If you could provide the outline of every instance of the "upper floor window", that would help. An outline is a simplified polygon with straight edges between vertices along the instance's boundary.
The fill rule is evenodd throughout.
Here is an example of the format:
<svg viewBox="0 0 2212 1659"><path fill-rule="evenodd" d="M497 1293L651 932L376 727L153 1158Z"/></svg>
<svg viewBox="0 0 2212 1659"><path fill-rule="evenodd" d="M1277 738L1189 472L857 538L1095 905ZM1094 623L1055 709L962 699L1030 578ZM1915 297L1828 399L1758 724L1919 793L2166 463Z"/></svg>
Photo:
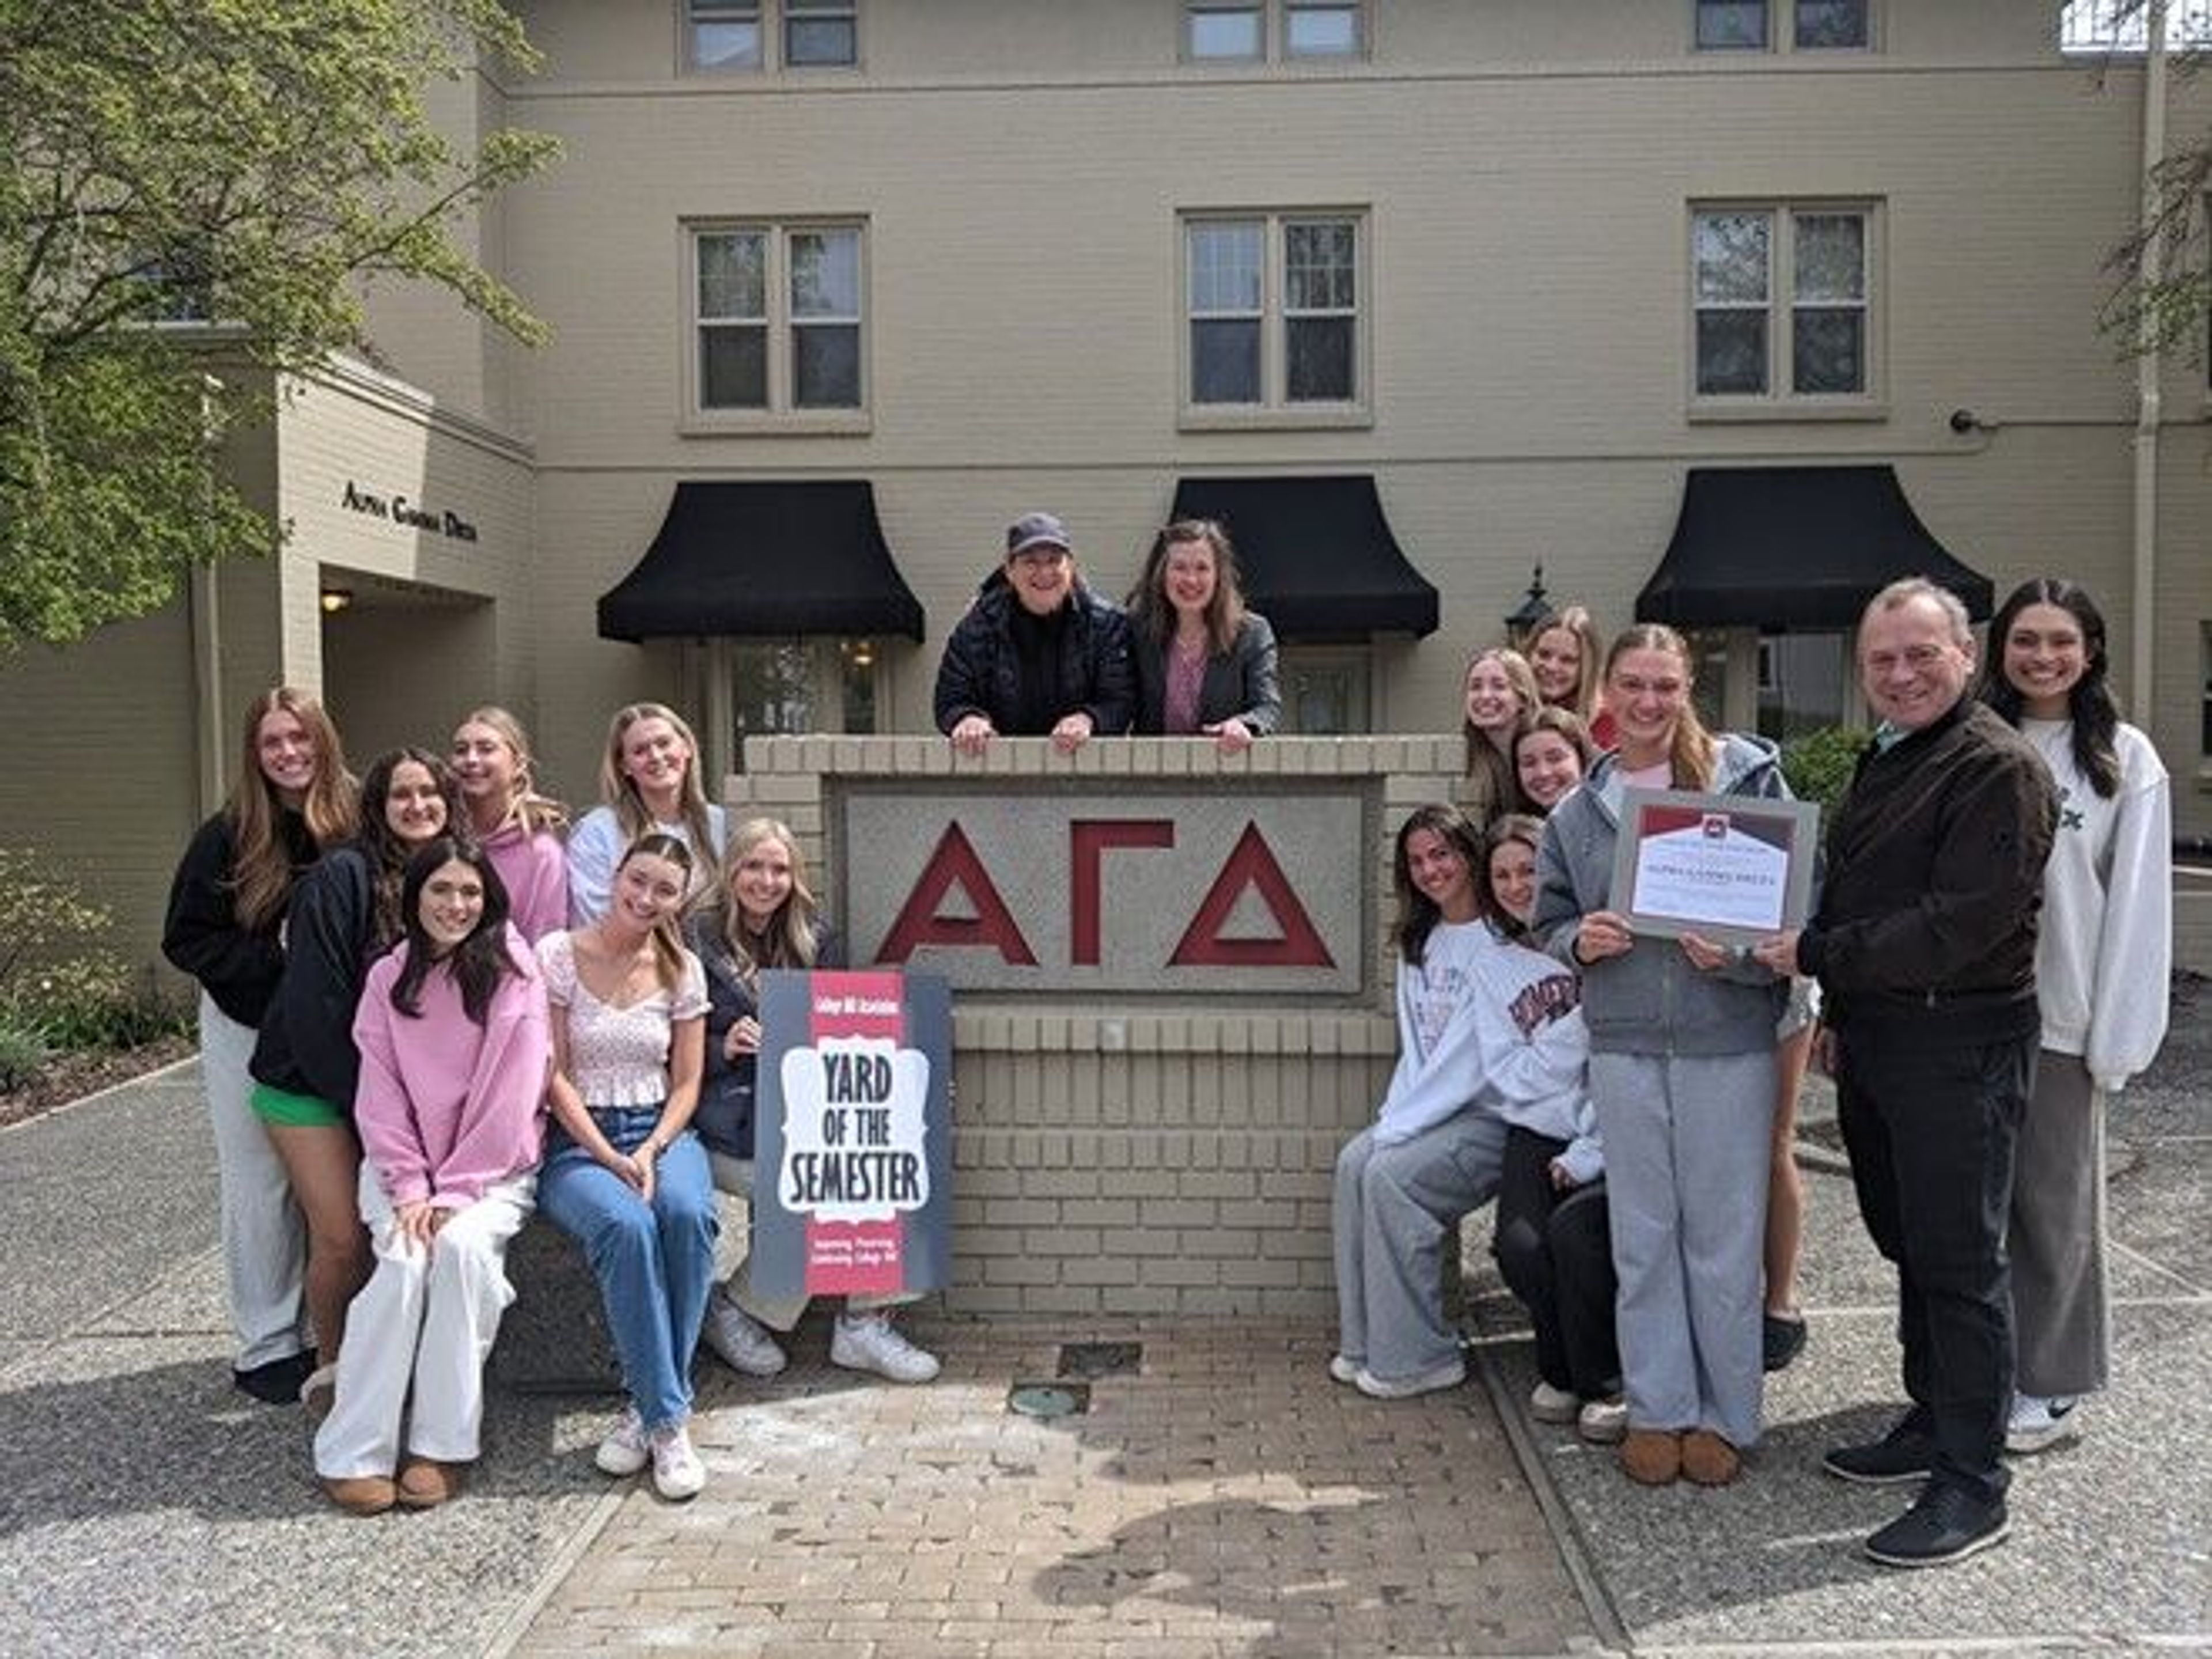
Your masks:
<svg viewBox="0 0 2212 1659"><path fill-rule="evenodd" d="M1273 57L1287 59L1354 58L1364 52L1364 5L1360 0L1261 0L1255 3L1237 3L1231 0L1188 0L1185 7L1184 53L1191 61L1261 63Z"/></svg>
<svg viewBox="0 0 2212 1659"><path fill-rule="evenodd" d="M1869 206L1776 205L1700 208L1692 214L1693 391L1698 399L1866 398L1872 391L1871 234L1875 216Z"/></svg>
<svg viewBox="0 0 2212 1659"><path fill-rule="evenodd" d="M694 230L696 358L693 404L702 412L854 410L863 408L863 249L860 226L834 225L719 225Z"/></svg>
<svg viewBox="0 0 2212 1659"><path fill-rule="evenodd" d="M1340 408L1362 403L1361 219L1344 213L1192 217L1185 224L1188 405L1201 410Z"/></svg>
<svg viewBox="0 0 2212 1659"><path fill-rule="evenodd" d="M1770 51L1780 46L1796 51L1867 48L1871 43L1870 0L1694 0L1695 45L1699 51Z"/></svg>
<svg viewBox="0 0 2212 1659"><path fill-rule="evenodd" d="M2147 50L2149 7L2145 0L2070 0L2062 9L2060 30L2061 50L2070 52L2141 52ZM2170 49L2202 49L2212 46L2212 0L2167 0L2166 9L2166 40Z"/></svg>
<svg viewBox="0 0 2212 1659"><path fill-rule="evenodd" d="M685 0L688 33L688 62L693 69L715 71L759 70L774 62L783 67L850 67L857 64L857 0Z"/></svg>

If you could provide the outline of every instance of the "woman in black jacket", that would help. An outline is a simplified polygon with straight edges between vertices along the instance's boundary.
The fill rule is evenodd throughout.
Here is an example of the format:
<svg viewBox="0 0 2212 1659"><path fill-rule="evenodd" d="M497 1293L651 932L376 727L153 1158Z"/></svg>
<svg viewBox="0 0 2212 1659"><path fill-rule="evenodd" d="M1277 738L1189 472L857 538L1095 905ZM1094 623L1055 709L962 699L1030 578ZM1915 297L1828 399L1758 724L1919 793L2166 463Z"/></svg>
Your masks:
<svg viewBox="0 0 2212 1659"><path fill-rule="evenodd" d="M1236 753L1275 729L1281 717L1276 641L1267 621L1245 607L1232 545L1218 522L1187 519L1170 524L1157 536L1129 606L1139 696L1137 731L1145 735L1211 735L1224 752Z"/></svg>
<svg viewBox="0 0 2212 1659"><path fill-rule="evenodd" d="M1009 526L1005 562L948 637L940 660L933 701L937 724L963 754L981 755L994 735L1049 736L1062 752L1072 752L1093 735L1121 735L1127 731L1135 708L1128 624L1121 610L1093 592L1079 579L1065 528L1054 515L1032 513Z"/></svg>
<svg viewBox="0 0 2212 1659"><path fill-rule="evenodd" d="M362 1153L351 1116L360 1063L351 1030L368 967L403 935L399 899L406 866L414 851L465 821L456 778L443 759L421 748L387 750L371 765L362 785L357 836L326 855L301 883L287 923L287 958L253 1050L252 1103L284 1165L307 1224L306 1301L318 1343L318 1366L300 1389L310 1409L327 1409L348 1305L367 1279L371 1258L356 1198Z"/></svg>
<svg viewBox="0 0 2212 1659"><path fill-rule="evenodd" d="M711 1152L718 1187L747 1194L753 1191L757 1059L761 1039L759 975L765 970L843 967L841 943L820 918L796 837L780 820L760 817L739 825L731 834L718 903L695 915L687 927L688 941L705 967L709 1000L706 1073L693 1125ZM740 1373L765 1378L783 1370L788 1359L773 1332L789 1332L805 1309L805 1298L771 1299L754 1291L743 1264L710 1298L702 1336L712 1351ZM832 1332L831 1363L908 1383L928 1381L939 1373L937 1358L913 1344L890 1323L888 1310L910 1297L848 1295Z"/></svg>
<svg viewBox="0 0 2212 1659"><path fill-rule="evenodd" d="M240 768L224 808L199 826L173 881L162 940L166 958L198 982L201 1069L216 1146L223 1247L236 1348L233 1366L237 1387L268 1404L290 1403L310 1370L301 1315L306 1242L285 1171L251 1107L248 1061L283 964L283 929L296 885L325 850L354 832L357 813L358 784L347 769L339 733L319 702L308 692L280 685L256 697L246 711Z"/></svg>

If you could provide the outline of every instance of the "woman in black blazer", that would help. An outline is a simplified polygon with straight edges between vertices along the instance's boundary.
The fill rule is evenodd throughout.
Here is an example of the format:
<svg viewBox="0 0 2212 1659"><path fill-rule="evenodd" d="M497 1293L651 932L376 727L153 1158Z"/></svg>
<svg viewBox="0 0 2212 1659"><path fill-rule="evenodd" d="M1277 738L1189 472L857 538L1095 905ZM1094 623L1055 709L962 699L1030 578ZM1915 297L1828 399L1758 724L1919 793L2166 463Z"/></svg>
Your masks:
<svg viewBox="0 0 2212 1659"><path fill-rule="evenodd" d="M1276 728L1280 714L1276 641L1266 619L1244 607L1232 546L1219 523L1190 519L1168 525L1155 539L1138 587L1128 600L1139 690L1139 734L1212 736L1226 752L1237 752Z"/></svg>

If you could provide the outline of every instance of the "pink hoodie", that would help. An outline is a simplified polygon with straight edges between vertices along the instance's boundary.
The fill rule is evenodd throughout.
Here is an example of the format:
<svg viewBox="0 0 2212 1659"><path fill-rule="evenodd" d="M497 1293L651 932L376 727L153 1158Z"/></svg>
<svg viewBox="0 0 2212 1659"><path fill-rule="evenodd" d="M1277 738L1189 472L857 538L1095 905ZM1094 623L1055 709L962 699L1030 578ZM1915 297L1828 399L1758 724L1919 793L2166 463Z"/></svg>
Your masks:
<svg viewBox="0 0 2212 1659"><path fill-rule="evenodd" d="M526 834L520 824L509 823L481 843L510 898L510 920L532 946L547 933L568 925L568 877L566 852L559 837L548 830Z"/></svg>
<svg viewBox="0 0 2212 1659"><path fill-rule="evenodd" d="M392 990L408 955L404 943L371 967L353 1028L362 1061L354 1116L367 1156L394 1206L426 1200L441 1207L465 1208L490 1184L530 1170L540 1160L551 1048L546 994L534 957L512 924L505 944L518 973L501 976L482 1027L469 1019L451 974L434 967L421 987L421 1018L410 1018L392 1005Z"/></svg>

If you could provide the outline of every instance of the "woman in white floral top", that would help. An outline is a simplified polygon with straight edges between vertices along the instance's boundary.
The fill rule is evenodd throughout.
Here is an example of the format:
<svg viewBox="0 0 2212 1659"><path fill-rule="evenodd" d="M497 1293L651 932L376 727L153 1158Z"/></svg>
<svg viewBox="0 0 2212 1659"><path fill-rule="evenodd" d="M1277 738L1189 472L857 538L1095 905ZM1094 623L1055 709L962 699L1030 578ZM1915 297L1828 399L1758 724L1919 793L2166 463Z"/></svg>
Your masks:
<svg viewBox="0 0 2212 1659"><path fill-rule="evenodd" d="M708 1157L690 1126L702 1079L707 992L701 962L682 945L678 921L693 875L690 851L674 836L650 832L632 843L617 866L609 908L588 927L548 934L537 947L551 1007L555 1073L550 1098L555 1121L538 1188L541 1211L582 1244L597 1278L632 1404L595 1454L598 1466L611 1475L630 1476L651 1463L655 1489L666 1499L690 1498L703 1486L704 1470L690 1441L690 1368L712 1282L717 1222Z"/></svg>

